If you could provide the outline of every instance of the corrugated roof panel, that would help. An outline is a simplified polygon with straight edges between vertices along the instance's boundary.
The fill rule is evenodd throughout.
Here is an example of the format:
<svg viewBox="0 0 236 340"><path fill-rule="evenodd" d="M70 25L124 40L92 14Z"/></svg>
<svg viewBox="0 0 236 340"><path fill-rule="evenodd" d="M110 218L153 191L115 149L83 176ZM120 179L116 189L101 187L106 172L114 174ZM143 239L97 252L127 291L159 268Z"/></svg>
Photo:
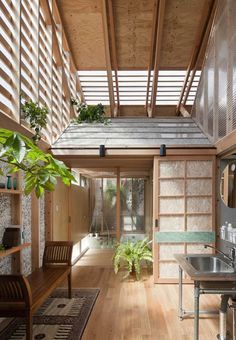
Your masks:
<svg viewBox="0 0 236 340"><path fill-rule="evenodd" d="M210 146L210 143L208 139L201 130L191 118L180 118L169 118L165 119L153 118L119 118L111 119L111 122L107 125L93 123L95 124L79 124L71 123L54 145L53 143L52 149L69 148L98 148L100 144L104 144L107 147L123 147L127 148L138 147L158 147L162 144L174 146L175 145L182 145L186 147L190 147L195 145Z"/></svg>

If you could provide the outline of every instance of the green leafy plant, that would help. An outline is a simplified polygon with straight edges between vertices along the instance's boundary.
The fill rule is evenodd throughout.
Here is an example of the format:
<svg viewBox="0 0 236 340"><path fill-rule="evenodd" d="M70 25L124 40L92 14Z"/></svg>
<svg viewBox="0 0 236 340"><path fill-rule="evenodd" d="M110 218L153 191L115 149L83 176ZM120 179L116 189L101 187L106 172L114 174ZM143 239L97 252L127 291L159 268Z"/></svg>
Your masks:
<svg viewBox="0 0 236 340"><path fill-rule="evenodd" d="M142 261L146 261L146 263L153 262L152 256L152 252L149 246L149 244L153 241L149 241L146 237L146 239L134 242L128 241L123 243L119 243L116 245L115 252L113 258L114 270L116 275L120 269L124 266L128 271L124 278L128 277L131 273L135 272L137 280L139 280L141 276L141 269Z"/></svg>
<svg viewBox="0 0 236 340"><path fill-rule="evenodd" d="M26 121L29 121L30 127L35 130L35 134L32 138L33 142L37 144L41 138L42 134L42 128L45 128L47 124L47 116L49 111L47 107L46 106L40 107L38 103L36 103L31 100L29 101L25 101L24 104L21 104L21 108L24 113L24 118L25 116Z"/></svg>
<svg viewBox="0 0 236 340"><path fill-rule="evenodd" d="M96 122L97 123L102 123L106 124L110 121L109 120L105 115L104 106L100 103L96 105L86 105L88 104L78 102L76 99L72 98L71 101L72 105L76 106L76 110L79 114L74 120L75 122L79 124L83 122L90 123Z"/></svg>
<svg viewBox="0 0 236 340"><path fill-rule="evenodd" d="M71 181L75 181L74 177L63 162L53 158L51 154L45 153L34 144L30 139L19 133L4 129L0 129L0 161L8 164L8 173L13 173L22 170L25 176L25 187L24 191L26 195L30 194L34 189L37 197L40 197L44 194L45 190L50 191L54 191L58 176L66 185L70 185Z"/></svg>
<svg viewBox="0 0 236 340"><path fill-rule="evenodd" d="M5 248L3 244L0 244L0 251L6 250L5 249Z"/></svg>

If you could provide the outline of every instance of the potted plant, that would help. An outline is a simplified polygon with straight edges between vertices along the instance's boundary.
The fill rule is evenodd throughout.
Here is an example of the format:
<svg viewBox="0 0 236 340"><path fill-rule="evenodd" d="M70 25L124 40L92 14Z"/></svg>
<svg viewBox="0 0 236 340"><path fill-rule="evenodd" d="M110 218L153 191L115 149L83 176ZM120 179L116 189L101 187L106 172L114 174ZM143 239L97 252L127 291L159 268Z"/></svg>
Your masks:
<svg viewBox="0 0 236 340"><path fill-rule="evenodd" d="M128 271L124 278L128 277L131 273L135 273L138 281L141 276L141 272L142 262L145 261L148 265L153 261L152 256L152 252L149 245L152 241L148 241L147 237L143 240L139 240L135 242L128 241L123 243L118 243L115 248L115 252L113 258L114 270L116 275L120 269L124 266Z"/></svg>
<svg viewBox="0 0 236 340"><path fill-rule="evenodd" d="M25 102L21 104L21 108L24 115L25 120L29 122L30 126L30 128L34 129L35 133L35 134L32 138L34 144L37 144L41 138L42 134L42 128L46 128L47 122L47 116L49 111L47 107L45 106L40 107L38 103L31 100L27 101L23 101Z"/></svg>
<svg viewBox="0 0 236 340"><path fill-rule="evenodd" d="M84 123L82 122L89 123L94 123L92 122L98 123L102 123L107 124L109 121L107 117L105 115L104 106L100 103L96 105L88 105L85 103L80 103L77 99L71 98L71 101L72 105L76 107L76 110L79 115L74 119L75 122L79 124Z"/></svg>
<svg viewBox="0 0 236 340"><path fill-rule="evenodd" d="M53 191L56 185L58 176L62 180L65 185L70 185L72 181L76 181L71 172L63 162L53 158L51 154L45 153L40 149L28 138L22 134L5 129L0 128L0 161L7 164L8 168L8 173L14 173L21 170L24 174L25 184L24 192L27 196L34 190L37 197L41 197L45 191ZM0 169L0 175L4 175L2 169Z"/></svg>

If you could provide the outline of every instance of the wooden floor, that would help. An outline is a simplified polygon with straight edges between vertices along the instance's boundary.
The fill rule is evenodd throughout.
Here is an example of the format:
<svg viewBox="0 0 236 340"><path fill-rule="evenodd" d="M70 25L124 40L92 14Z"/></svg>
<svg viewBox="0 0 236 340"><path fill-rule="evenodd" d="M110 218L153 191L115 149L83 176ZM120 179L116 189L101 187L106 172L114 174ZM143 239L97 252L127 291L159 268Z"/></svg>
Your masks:
<svg viewBox="0 0 236 340"><path fill-rule="evenodd" d="M116 276L113 271L111 261L112 253L108 250L90 250L85 255L77 264L73 269L73 287L99 287L101 291L89 320L83 336L83 340L193 340L193 319L179 321L177 316L178 294L178 285L154 285L152 276L145 274L142 281L138 282L131 280L122 281L122 275ZM218 318L216 317L201 318L200 323L200 340L211 340L215 339L218 332ZM208 309L214 309L219 307L219 297L207 295L209 296L201 296L201 308ZM184 300L185 308L193 309L193 290L191 285L185 285L185 293Z"/></svg>

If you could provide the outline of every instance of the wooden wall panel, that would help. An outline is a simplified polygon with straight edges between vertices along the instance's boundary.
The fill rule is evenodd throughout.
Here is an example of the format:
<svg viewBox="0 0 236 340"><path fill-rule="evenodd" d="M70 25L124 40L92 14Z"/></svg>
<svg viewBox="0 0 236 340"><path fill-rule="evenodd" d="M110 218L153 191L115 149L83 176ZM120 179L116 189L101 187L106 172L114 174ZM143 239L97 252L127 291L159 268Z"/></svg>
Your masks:
<svg viewBox="0 0 236 340"><path fill-rule="evenodd" d="M70 234L71 240L75 243L79 242L83 238L88 234L89 228L89 189L81 187L74 185L72 185L70 189L70 220L71 218L70 227Z"/></svg>
<svg viewBox="0 0 236 340"><path fill-rule="evenodd" d="M59 180L55 190L52 194L52 239L55 241L59 241L68 240L69 216L69 188L60 181Z"/></svg>
<svg viewBox="0 0 236 340"><path fill-rule="evenodd" d="M144 106L140 105L124 105L120 106L120 112L119 110L120 116L126 117L125 116L129 117L140 116L147 116L146 110ZM154 117L156 116L160 117L161 116L176 116L176 109L174 105L169 105L161 106L163 105L158 105L155 110Z"/></svg>

